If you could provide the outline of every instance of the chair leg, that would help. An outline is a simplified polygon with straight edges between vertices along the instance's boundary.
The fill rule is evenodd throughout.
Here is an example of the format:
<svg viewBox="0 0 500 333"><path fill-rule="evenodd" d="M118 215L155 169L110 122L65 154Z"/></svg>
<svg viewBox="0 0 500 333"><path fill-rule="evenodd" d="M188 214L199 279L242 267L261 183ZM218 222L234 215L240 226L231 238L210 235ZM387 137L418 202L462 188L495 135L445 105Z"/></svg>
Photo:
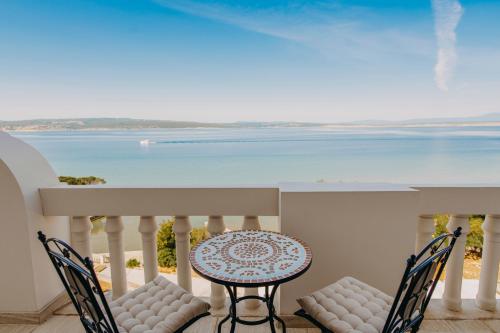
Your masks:
<svg viewBox="0 0 500 333"><path fill-rule="evenodd" d="M419 322L415 324L416 325L411 328L411 333L417 333L419 331L421 323L422 323L422 320L419 321Z"/></svg>
<svg viewBox="0 0 500 333"><path fill-rule="evenodd" d="M313 324L315 326L320 329L322 333L335 333L325 327L320 323L308 314L302 308L294 313L295 315L303 318L307 320Z"/></svg>
<svg viewBox="0 0 500 333"><path fill-rule="evenodd" d="M206 312L194 318L193 318L185 324L180 328L175 331L175 333L181 333L190 326L200 319L204 317L212 315L209 313L211 312Z"/></svg>

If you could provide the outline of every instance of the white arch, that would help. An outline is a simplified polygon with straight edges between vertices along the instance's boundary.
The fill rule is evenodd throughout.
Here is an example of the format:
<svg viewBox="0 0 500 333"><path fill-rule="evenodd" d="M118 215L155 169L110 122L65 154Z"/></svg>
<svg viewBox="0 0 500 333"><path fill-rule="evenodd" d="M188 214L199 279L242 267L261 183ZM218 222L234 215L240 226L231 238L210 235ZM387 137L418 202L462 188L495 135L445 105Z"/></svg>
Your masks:
<svg viewBox="0 0 500 333"><path fill-rule="evenodd" d="M2 267L0 277L0 322L3 314L18 314L19 320L23 317L35 320L41 318L43 310L62 294L63 289L46 254L37 238L37 231L41 230L50 236L69 240L69 224L68 217L43 217L43 209L39 194L39 187L55 186L59 184L56 174L45 158L34 148L26 143L0 130L0 232L1 236L0 247L0 255Z"/></svg>

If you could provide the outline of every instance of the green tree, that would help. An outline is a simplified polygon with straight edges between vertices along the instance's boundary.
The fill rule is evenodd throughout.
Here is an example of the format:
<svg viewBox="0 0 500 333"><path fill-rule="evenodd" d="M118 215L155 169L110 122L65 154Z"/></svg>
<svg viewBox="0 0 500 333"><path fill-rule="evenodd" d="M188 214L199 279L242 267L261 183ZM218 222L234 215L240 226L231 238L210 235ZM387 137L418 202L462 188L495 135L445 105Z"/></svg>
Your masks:
<svg viewBox="0 0 500 333"><path fill-rule="evenodd" d="M466 245L466 257L482 257L483 238L483 234L482 225L484 221L485 217L484 215L473 215L469 218L470 230L467 236ZM449 220L450 216L445 214L439 214L434 217L435 225L436 227L434 237L448 232L446 226Z"/></svg>
<svg viewBox="0 0 500 333"><path fill-rule="evenodd" d="M105 184L106 182L103 178L95 177L96 176L81 177L63 176L59 176L59 181L65 183L69 185L88 185Z"/></svg>
<svg viewBox="0 0 500 333"><path fill-rule="evenodd" d="M160 267L176 267L175 237L173 230L174 218L169 220L165 221L160 225L157 237L158 263ZM205 227L200 228L193 228L190 235L191 235L190 243L192 247L194 246L204 239L208 238L208 234Z"/></svg>
<svg viewBox="0 0 500 333"><path fill-rule="evenodd" d="M161 224L157 236L158 263L162 267L176 267L175 241L175 235L172 230L173 224L173 220L169 220Z"/></svg>
<svg viewBox="0 0 500 333"><path fill-rule="evenodd" d="M466 249L468 255L471 256L482 257L483 241L483 236L484 236L483 232L482 225L484 221L484 216L479 215L475 215L470 217L469 221L470 223L470 231L467 236Z"/></svg>

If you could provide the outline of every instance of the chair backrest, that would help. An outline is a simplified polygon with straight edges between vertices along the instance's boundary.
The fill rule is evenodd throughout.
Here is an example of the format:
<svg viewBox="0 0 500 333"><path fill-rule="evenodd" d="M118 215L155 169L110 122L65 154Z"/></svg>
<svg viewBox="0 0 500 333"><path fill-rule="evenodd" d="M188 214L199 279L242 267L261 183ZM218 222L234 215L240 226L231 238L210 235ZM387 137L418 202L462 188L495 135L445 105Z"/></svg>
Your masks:
<svg viewBox="0 0 500 333"><path fill-rule="evenodd" d="M435 238L417 255L412 255L407 261L407 265L382 333L400 333L409 331L416 332L424 318L424 314L438 281L455 244L456 240L461 234L461 228L459 228L451 234L444 234Z"/></svg>
<svg viewBox="0 0 500 333"><path fill-rule="evenodd" d="M88 257L83 258L65 242L54 238L47 238L40 230L37 235L44 247L76 309L86 332L107 333L119 333L118 329L101 288L94 270L92 261Z"/></svg>

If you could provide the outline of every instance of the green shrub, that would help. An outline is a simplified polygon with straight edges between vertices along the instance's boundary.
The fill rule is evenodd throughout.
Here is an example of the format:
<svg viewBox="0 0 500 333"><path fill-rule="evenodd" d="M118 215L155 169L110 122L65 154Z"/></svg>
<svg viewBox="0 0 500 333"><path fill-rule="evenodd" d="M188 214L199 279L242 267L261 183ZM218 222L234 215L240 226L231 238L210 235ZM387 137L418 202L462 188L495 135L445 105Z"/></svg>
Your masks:
<svg viewBox="0 0 500 333"><path fill-rule="evenodd" d="M174 219L170 219L170 220L163 222L160 226L157 236L158 264L162 267L176 267L175 237L173 230ZM204 228L194 228L191 232L191 238L190 242L192 247L204 239L208 238L207 230L203 227Z"/></svg>
<svg viewBox="0 0 500 333"><path fill-rule="evenodd" d="M137 259L133 258L132 258L128 260L127 259L126 266L128 268L136 268L140 267L140 263Z"/></svg>
<svg viewBox="0 0 500 333"><path fill-rule="evenodd" d="M466 257L471 257L473 258L482 256L483 238L483 234L482 225L484 221L484 215L474 215L469 218L470 227L470 231L467 236L466 245ZM435 216L434 218L436 229L434 237L448 232L446 225L449 219L449 215L440 214Z"/></svg>
<svg viewBox="0 0 500 333"><path fill-rule="evenodd" d="M482 225L484 221L484 216L471 216L469 220L470 222L470 231L468 235L467 234L466 251L467 255L480 257L482 256L483 242L483 232Z"/></svg>
<svg viewBox="0 0 500 333"><path fill-rule="evenodd" d="M95 177L96 176L81 177L63 176L59 176L59 181L65 183L69 185L88 185L105 184L106 182L103 178Z"/></svg>

